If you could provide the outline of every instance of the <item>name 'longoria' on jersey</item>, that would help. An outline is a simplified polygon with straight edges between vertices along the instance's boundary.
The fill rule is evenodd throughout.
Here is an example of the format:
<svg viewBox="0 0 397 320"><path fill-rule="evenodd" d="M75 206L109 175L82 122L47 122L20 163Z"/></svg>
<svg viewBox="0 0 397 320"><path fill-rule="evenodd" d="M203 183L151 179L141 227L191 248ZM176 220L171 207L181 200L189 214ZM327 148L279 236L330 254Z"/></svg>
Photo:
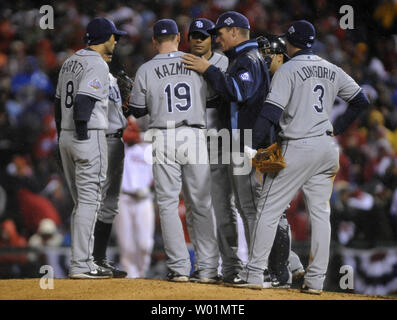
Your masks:
<svg viewBox="0 0 397 320"><path fill-rule="evenodd" d="M307 66L302 66L300 70L296 70L296 74L297 74L303 82L312 77L321 79L322 78L327 79L330 81L335 82L336 72L324 66L316 65L311 66L309 65L305 65Z"/></svg>

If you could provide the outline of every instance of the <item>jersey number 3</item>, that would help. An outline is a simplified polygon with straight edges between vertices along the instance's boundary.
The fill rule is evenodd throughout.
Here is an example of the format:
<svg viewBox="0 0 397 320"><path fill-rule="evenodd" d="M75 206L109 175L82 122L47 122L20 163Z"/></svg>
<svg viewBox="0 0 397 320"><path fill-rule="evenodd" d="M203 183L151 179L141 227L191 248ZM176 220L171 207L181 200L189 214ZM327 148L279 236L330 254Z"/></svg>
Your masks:
<svg viewBox="0 0 397 320"><path fill-rule="evenodd" d="M319 90L320 92L320 93L318 97L318 101L320 102L320 105L317 104L313 105L313 106L318 113L322 113L324 108L323 107L323 99L325 90L323 86L319 84L318 84L314 87L313 91L314 93L318 93Z"/></svg>
<svg viewBox="0 0 397 320"><path fill-rule="evenodd" d="M165 88L164 91L166 95L167 101L167 109L169 113L173 113L173 104L180 111L187 111L191 106L191 95L190 86L186 83L181 82L183 83L178 83L172 88L172 84L168 84ZM178 100L177 103L173 103L175 98Z"/></svg>

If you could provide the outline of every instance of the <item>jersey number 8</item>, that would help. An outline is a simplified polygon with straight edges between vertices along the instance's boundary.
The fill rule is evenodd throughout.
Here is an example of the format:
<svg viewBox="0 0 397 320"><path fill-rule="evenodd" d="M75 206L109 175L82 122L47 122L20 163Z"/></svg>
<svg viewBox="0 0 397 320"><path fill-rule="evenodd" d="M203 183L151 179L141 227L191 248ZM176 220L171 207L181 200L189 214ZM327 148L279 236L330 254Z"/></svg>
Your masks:
<svg viewBox="0 0 397 320"><path fill-rule="evenodd" d="M73 105L74 99L73 95L74 89L74 85L72 81L68 81L66 85L66 91L65 104L66 108L71 108Z"/></svg>
<svg viewBox="0 0 397 320"><path fill-rule="evenodd" d="M190 86L186 83L178 83L173 87L173 91L172 89L172 85L170 84L167 85L164 90L167 100L167 109L169 113L173 113L173 104L180 111L187 111L191 106L191 93ZM178 99L178 103L174 103L174 98Z"/></svg>

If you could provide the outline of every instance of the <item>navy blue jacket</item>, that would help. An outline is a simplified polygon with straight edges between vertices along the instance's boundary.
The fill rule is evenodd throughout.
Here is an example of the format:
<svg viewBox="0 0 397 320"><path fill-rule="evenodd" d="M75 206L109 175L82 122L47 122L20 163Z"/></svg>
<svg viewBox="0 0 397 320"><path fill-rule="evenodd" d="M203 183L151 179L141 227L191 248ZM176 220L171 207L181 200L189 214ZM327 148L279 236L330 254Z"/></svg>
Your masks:
<svg viewBox="0 0 397 320"><path fill-rule="evenodd" d="M227 104L229 110L220 110L219 115L223 117L228 117L229 129L253 129L256 119L264 104L264 100L269 90L270 84L269 72L265 62L258 50L257 40L253 39L241 43L235 47L224 52L229 59L229 66L225 73L218 68L212 65L207 69L203 75L205 79L209 82L214 90ZM243 147L244 143L243 139L241 139L241 146ZM241 138L243 137L242 131L240 131ZM251 145L248 141L246 145Z"/></svg>

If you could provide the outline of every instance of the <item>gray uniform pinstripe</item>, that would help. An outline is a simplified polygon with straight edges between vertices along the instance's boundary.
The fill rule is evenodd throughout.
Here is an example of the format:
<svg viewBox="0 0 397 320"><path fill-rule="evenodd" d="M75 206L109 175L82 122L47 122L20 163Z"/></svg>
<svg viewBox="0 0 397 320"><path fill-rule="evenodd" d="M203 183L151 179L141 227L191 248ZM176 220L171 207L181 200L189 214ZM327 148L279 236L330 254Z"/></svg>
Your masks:
<svg viewBox="0 0 397 320"><path fill-rule="evenodd" d="M72 252L69 274L83 273L97 269L93 261L92 253L94 240L93 235L95 223L101 200L103 185L106 177L107 163L107 147L105 133L108 123L109 69L106 63L97 52L83 49L78 51L64 62L59 76L56 95L61 101L62 118L59 145L64 172L65 176L74 204L71 220ZM90 96L97 100L88 123L88 140L77 140L73 118L73 100L78 93Z"/></svg>
<svg viewBox="0 0 397 320"><path fill-rule="evenodd" d="M277 174L267 176L260 196L258 208L258 217L248 264L240 274L242 279L251 283L263 283L263 266L266 266L280 217L298 190L302 189L306 202L306 206L311 218L312 232L310 261L305 275L305 283L308 287L322 290L329 259L330 233L330 209L329 200L331 195L334 177L339 167L339 150L336 140L325 132L333 128L328 118L337 95L348 102L354 98L361 89L356 82L341 69L315 55L298 55L280 67L276 72L272 80L271 88L266 101L284 109L279 123L281 128L282 148L286 163L286 167Z"/></svg>

